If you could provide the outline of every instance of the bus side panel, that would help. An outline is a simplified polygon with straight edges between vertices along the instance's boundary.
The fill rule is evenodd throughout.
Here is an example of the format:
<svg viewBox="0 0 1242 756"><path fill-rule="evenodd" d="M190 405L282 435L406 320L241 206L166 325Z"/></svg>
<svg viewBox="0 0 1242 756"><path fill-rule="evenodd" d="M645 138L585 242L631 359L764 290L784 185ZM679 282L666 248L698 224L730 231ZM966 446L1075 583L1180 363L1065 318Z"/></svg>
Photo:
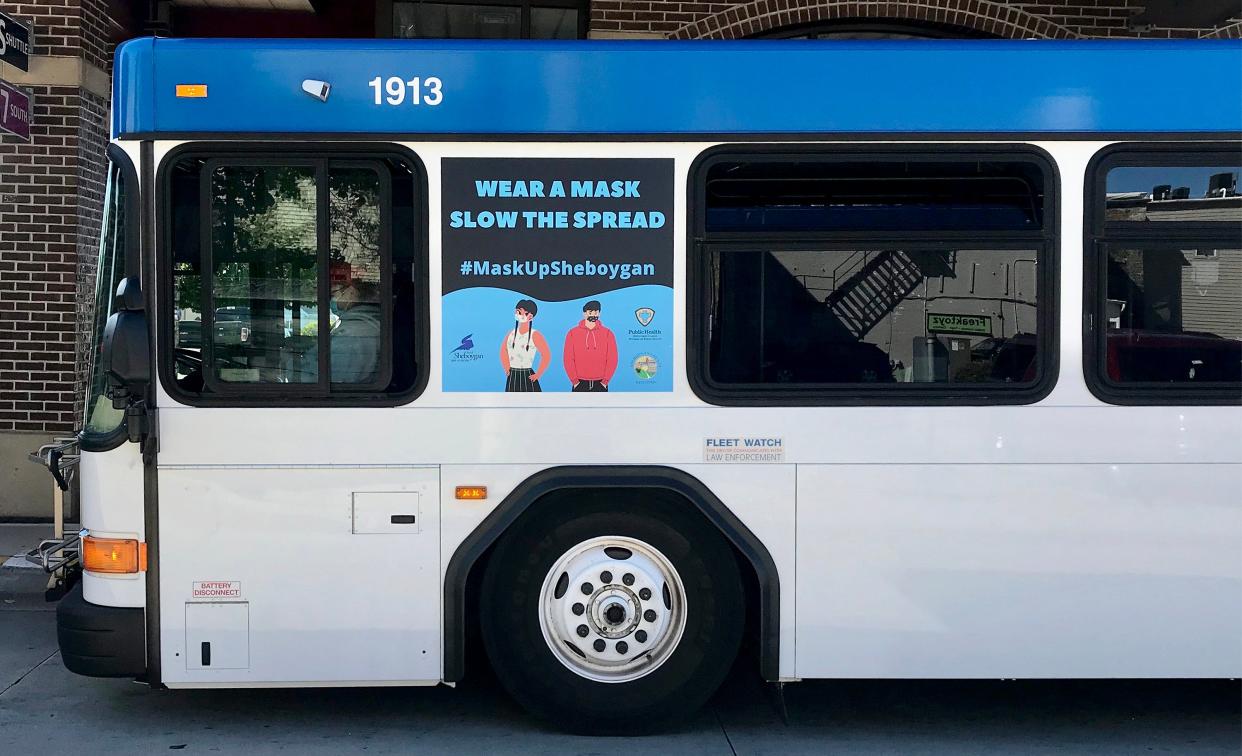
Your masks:
<svg viewBox="0 0 1242 756"><path fill-rule="evenodd" d="M1242 675L1242 563L1237 556L1242 523L1242 466L1229 464L1001 465L799 465L799 542L817 545L799 550L798 676L806 677L873 678L1234 677Z"/></svg>
<svg viewBox="0 0 1242 756"><path fill-rule="evenodd" d="M438 468L333 466L213 467L163 467L160 472L161 640L164 682L171 686L373 682L434 683L440 678L439 489Z"/></svg>
<svg viewBox="0 0 1242 756"><path fill-rule="evenodd" d="M670 465L696 478L722 502L768 551L777 569L780 604L780 638L779 673L782 679L794 678L795 609L794 570L795 540L795 482L794 465ZM447 569L450 557L491 512L521 483L544 470L545 466L492 464L488 465L446 465L441 467L443 507L442 548L444 556L442 570ZM458 501L454 499L455 486L487 486L488 500ZM468 668L478 660L467 659Z"/></svg>
<svg viewBox="0 0 1242 756"><path fill-rule="evenodd" d="M705 464L678 466L683 470L697 478L746 526L768 551L777 569L779 582L780 648L778 671L782 680L795 679L796 639L795 634L797 609L795 575L797 498L795 466L759 464Z"/></svg>
<svg viewBox="0 0 1242 756"><path fill-rule="evenodd" d="M127 443L106 452L82 452L79 464L79 477L82 527L88 529L94 537L145 540L144 499L144 470L139 444ZM104 606L138 608L146 606L145 574L107 574L88 572L83 575L83 597L89 603Z"/></svg>

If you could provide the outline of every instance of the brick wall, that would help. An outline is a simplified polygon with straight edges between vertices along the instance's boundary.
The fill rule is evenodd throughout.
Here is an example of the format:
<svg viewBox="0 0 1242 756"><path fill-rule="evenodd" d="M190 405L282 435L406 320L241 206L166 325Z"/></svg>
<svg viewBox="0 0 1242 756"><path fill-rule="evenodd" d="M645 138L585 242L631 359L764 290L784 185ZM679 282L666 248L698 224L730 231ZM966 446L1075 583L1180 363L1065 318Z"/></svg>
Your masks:
<svg viewBox="0 0 1242 756"><path fill-rule="evenodd" d="M73 338L76 301L77 152L76 135L78 88L69 87L30 87L33 110L32 140L28 146L8 136L0 140L0 430L64 430L72 425L74 360Z"/></svg>
<svg viewBox="0 0 1242 756"><path fill-rule="evenodd" d="M922 24L1011 38L1143 37L1148 38L1195 38L1212 35L1215 30L1156 27L1137 32L1128 28L1128 20L1142 10L1143 0L1046 0L1042 2L990 2L986 0L911 0L897 3L890 0L753 0L738 3L684 2L677 0L596 0L591 3L591 32L596 35L633 34L685 39L713 38L731 39L768 34L787 27L860 21ZM1242 19L1242 8L1237 16L1221 27L1233 26L1233 34L1242 33L1236 22Z"/></svg>
<svg viewBox="0 0 1242 756"><path fill-rule="evenodd" d="M8 135L0 136L0 431L28 431L62 433L72 429L80 416L83 390L81 352L87 343L79 335L88 330L94 283L94 265L102 206L108 107L106 99L80 86L44 85L36 82L23 85L32 96L32 132L29 144ZM33 25L32 55L78 59L104 71L110 70L113 27L105 0L40 0L36 3L0 2L0 9Z"/></svg>
<svg viewBox="0 0 1242 756"><path fill-rule="evenodd" d="M121 29L119 22L111 17L107 0L81 0L79 7L79 14L81 33L79 37L81 48L81 56L88 62L107 72L111 72L114 49L113 34Z"/></svg>
<svg viewBox="0 0 1242 756"><path fill-rule="evenodd" d="M38 0L34 2L0 2L0 8L10 15L18 18L34 27L32 55L83 57L84 40L82 34L82 0ZM93 6L100 3L88 2L84 4Z"/></svg>

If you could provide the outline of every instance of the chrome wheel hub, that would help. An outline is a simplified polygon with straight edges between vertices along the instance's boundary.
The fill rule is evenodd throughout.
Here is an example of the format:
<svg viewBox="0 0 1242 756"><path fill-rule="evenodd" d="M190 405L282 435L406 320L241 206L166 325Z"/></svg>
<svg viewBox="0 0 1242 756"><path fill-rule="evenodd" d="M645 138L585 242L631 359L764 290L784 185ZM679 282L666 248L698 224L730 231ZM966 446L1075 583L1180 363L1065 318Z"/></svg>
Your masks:
<svg viewBox="0 0 1242 756"><path fill-rule="evenodd" d="M685 627L685 591L677 571L664 555L647 543L624 536L607 536L580 543L560 557L546 575L540 594L540 626L548 646L558 660L576 674L603 683L625 682L640 678L658 668L675 650Z"/></svg>

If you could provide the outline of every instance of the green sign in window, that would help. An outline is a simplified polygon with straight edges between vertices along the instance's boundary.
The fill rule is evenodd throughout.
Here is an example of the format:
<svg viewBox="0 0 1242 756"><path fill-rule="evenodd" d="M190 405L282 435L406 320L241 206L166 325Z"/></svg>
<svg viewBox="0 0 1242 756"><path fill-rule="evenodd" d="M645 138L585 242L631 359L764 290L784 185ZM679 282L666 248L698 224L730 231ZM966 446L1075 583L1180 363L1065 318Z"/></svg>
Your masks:
<svg viewBox="0 0 1242 756"><path fill-rule="evenodd" d="M990 317L986 316L953 314L927 314L927 333L938 333L974 335L991 336Z"/></svg>

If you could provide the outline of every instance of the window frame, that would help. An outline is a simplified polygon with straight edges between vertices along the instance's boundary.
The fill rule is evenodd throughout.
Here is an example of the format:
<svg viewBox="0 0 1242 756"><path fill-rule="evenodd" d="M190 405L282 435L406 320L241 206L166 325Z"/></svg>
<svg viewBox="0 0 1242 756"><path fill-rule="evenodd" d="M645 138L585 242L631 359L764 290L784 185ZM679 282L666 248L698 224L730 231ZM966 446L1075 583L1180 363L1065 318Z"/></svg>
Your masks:
<svg viewBox="0 0 1242 756"><path fill-rule="evenodd" d="M183 405L236 407L399 406L413 401L424 392L430 377L428 235L428 184L425 166L414 152L397 144L187 142L169 151L162 160L157 177L159 230L158 239L158 376L167 394ZM332 382L326 370L329 355L323 344L318 345L319 379L311 385L220 382L210 377L207 362L215 294L211 286L204 285L203 341L204 383L212 393L193 393L180 388L171 369L173 295L171 171L184 159L200 159L204 162L199 182L200 276L205 279L211 269L211 171L217 166L316 165L316 180L324 189L316 192L317 215L326 221L317 225L317 261L330 246L329 193L328 181L332 165L357 167L361 164L380 168L385 160L403 164L410 170L416 196L412 205L412 230L414 318L414 379L407 391L385 393L393 372L394 327L393 316L394 212L391 171L379 170L381 198L381 296L383 300L379 378L367 386ZM330 283L326 269L318 278L316 287L320 334L326 332Z"/></svg>
<svg viewBox="0 0 1242 756"><path fill-rule="evenodd" d="M512 39L530 40L530 28L532 9L537 7L553 9L576 10L578 14L576 39L586 39L589 31L590 17L590 9L588 0L428 0L437 4L469 6L495 6L516 7L520 8L519 23L519 36ZM407 2L412 5L422 4L413 0L380 0L377 9L377 36L384 38L395 38L395 29L394 6L399 2ZM440 39L478 39L472 38L450 37ZM554 41L546 38L536 38L537 40Z"/></svg>
<svg viewBox="0 0 1242 756"><path fill-rule="evenodd" d="M1125 142L1108 145L1095 153L1086 167L1084 184L1083 369L1085 382L1094 396L1105 403L1124 406L1242 405L1242 387L1231 383L1214 382L1174 384L1159 382L1116 382L1108 377L1106 359L1107 246L1121 244L1136 247L1172 244L1193 248L1205 247L1242 249L1242 228L1230 222L1195 221L1181 222L1106 221L1107 172L1118 167L1208 167L1241 162L1242 144L1224 141L1197 142Z"/></svg>
<svg viewBox="0 0 1242 756"><path fill-rule="evenodd" d="M701 153L689 169L687 192L687 371L690 387L701 400L720 406L977 406L1030 404L1045 398L1055 385L1059 369L1059 262L1060 180L1056 162L1048 152L1029 144L911 144L721 145ZM922 249L1033 249L1041 259L1037 279L1036 324L1036 379L1030 384L983 383L979 384L803 384L795 388L779 384L728 384L714 381L710 374L709 301L711 251L725 247L754 250L775 245L790 250L858 249L861 243L868 249L885 249L897 244ZM1042 173L1044 196L1042 227L1034 231L862 232L707 232L706 176L711 167L722 162L787 162L792 160L834 163L868 160L914 162L1030 162Z"/></svg>
<svg viewBox="0 0 1242 756"><path fill-rule="evenodd" d="M124 202L120 209L124 216L124 235L121 253L121 264L126 277L141 276L141 188L136 167L128 154L118 144L110 143L105 150L109 168L115 167L118 172L118 179L125 184ZM93 398L90 393L99 357L97 353L101 345L93 342L94 324L98 314L92 316L92 335L89 380L83 411L82 426L78 434L79 444L82 451L101 452L116 448L125 443L128 437L124 420L109 433L93 433L88 430L87 423ZM102 235L106 229L100 228L100 243L102 246Z"/></svg>

